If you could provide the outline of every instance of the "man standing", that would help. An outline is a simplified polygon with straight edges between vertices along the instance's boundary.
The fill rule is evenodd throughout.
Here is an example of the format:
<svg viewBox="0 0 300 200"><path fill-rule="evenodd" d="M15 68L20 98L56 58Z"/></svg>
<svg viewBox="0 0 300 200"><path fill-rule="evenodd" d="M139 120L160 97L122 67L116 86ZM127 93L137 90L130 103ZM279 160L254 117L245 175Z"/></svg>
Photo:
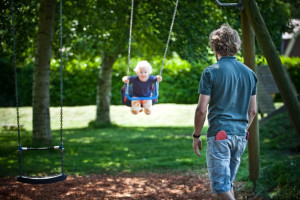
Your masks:
<svg viewBox="0 0 300 200"><path fill-rule="evenodd" d="M209 125L207 133L207 164L211 188L212 192L217 195L219 199L234 199L233 184L240 163L240 159L246 147L248 138L248 129L256 113L256 84L257 80L254 72L242 63L237 60L235 56L238 52L241 45L241 41L237 31L233 29L227 24L223 24L219 29L213 31L209 37L210 46L214 52L217 59L217 63L207 67L202 74L199 87L199 101L195 113L193 139L193 148L195 153L200 157L200 151L202 148L202 143L200 137L201 130L206 119L207 107L209 103L208 116Z"/></svg>

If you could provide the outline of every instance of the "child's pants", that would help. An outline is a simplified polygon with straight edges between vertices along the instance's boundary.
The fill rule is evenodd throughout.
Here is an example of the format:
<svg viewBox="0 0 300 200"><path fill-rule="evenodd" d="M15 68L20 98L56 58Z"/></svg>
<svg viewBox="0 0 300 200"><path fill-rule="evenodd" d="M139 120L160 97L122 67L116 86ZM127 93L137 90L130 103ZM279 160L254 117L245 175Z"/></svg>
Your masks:
<svg viewBox="0 0 300 200"><path fill-rule="evenodd" d="M134 114L138 114L141 110L142 112L141 108L141 105L143 105L144 110L145 114L150 115L152 110L152 100L132 100L131 105L132 103L131 112Z"/></svg>

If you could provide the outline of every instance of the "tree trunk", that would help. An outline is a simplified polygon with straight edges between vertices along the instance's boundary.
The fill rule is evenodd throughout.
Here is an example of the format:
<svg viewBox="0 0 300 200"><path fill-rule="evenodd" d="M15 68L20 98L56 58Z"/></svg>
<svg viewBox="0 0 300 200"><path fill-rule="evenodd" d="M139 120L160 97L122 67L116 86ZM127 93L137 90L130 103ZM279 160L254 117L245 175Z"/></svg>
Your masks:
<svg viewBox="0 0 300 200"><path fill-rule="evenodd" d="M111 97L111 93L112 75L113 65L116 60L117 59L111 56L110 56L105 53L103 53L101 67L99 71L98 80L97 90L96 103L97 108L96 117L96 124L101 126L102 125L109 125L111 124L110 117L110 109Z"/></svg>
<svg viewBox="0 0 300 200"><path fill-rule="evenodd" d="M50 80L50 65L52 46L53 35L54 25L54 20L56 4L56 0L42 0L40 5L39 18L39 29L37 37L37 46L36 50L34 71L33 80L33 95L32 99L33 115L33 143L43 144L47 145L52 144L52 136L50 128L50 118L49 114L50 100L49 88Z"/></svg>
<svg viewBox="0 0 300 200"><path fill-rule="evenodd" d="M290 118L294 125L296 132L300 139L300 105L298 101L295 93L292 88L293 88L293 84L288 77L288 74L283 66L269 33L262 17L258 8L257 4L255 0L243 0L245 8L246 13L255 33L256 37L270 68L284 103L286 105Z"/></svg>
<svg viewBox="0 0 300 200"><path fill-rule="evenodd" d="M260 158L259 137L258 115L256 115L249 129L250 135L248 143L249 166L249 174L250 180L254 181L258 180L259 176L260 162L259 163ZM242 11L241 12L241 19L242 27L243 45L244 63L250 68L254 71L255 71L256 62L255 61L255 41L254 34L247 17L245 10L244 10Z"/></svg>

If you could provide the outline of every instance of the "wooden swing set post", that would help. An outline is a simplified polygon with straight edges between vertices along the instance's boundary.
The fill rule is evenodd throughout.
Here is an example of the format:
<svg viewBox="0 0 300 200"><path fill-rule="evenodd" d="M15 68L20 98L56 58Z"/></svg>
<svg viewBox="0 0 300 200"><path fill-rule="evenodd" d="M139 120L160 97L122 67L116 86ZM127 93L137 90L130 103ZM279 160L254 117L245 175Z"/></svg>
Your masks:
<svg viewBox="0 0 300 200"><path fill-rule="evenodd" d="M250 136L248 140L248 144L249 166L249 177L254 183L258 180L259 176L260 164L260 155L259 130L258 115L256 115L249 129ZM241 10L241 19L242 35L243 43L242 41L243 49L244 61L245 65L246 65L254 71L255 71L256 62L255 59L255 36L251 27L248 20L245 10Z"/></svg>

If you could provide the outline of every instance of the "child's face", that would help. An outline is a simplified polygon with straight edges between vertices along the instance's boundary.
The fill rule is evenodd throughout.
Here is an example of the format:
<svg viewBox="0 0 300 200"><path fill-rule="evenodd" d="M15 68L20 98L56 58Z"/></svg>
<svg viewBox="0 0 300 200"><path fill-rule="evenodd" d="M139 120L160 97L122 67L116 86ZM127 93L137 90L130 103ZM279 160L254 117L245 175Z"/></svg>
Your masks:
<svg viewBox="0 0 300 200"><path fill-rule="evenodd" d="M137 74L140 81L145 82L147 81L149 77L149 73L147 69L143 67L141 68L137 71Z"/></svg>

